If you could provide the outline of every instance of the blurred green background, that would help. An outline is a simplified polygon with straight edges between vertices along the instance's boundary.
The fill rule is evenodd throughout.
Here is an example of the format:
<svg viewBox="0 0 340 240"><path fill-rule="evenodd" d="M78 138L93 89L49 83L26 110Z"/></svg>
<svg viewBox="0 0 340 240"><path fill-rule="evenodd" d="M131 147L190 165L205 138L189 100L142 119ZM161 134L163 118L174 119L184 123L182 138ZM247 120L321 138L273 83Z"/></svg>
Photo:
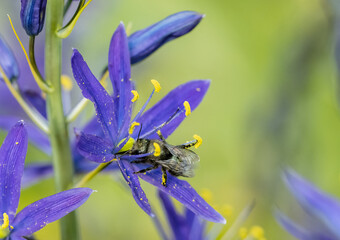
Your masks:
<svg viewBox="0 0 340 240"><path fill-rule="evenodd" d="M261 0L185 0L162 1L158 0L97 0L92 2L81 17L71 38L65 45L66 49L65 60L68 65L71 47L78 48L97 77L107 62L107 52L111 36L120 21L132 24L132 32L145 27L173 13L184 10L194 10L207 15L193 32L166 45L144 61L133 67L133 78L137 83L137 88L141 96L138 106L145 101L151 91L150 79L155 78L162 84L162 91L153 98L153 104L177 85L193 79L212 79L211 88L200 106L179 128L169 139L170 143L179 144L191 139L193 134L199 134L204 140L203 144L197 151L201 158L200 165L196 172L196 177L188 180L196 190L209 189L213 194L212 204L218 206L225 204L233 206L233 213L228 222L229 226L235 217L251 200L256 199L256 207L244 226L261 225L265 230L267 239L293 239L276 222L273 216L273 210L276 206L293 218L299 219L299 208L283 184L280 176L282 168L288 165L326 191L340 197L340 185L339 140L340 126L337 93L336 64L334 60L333 9L326 0L287 0L283 1ZM159 239L151 220L136 204L130 194L111 176L99 176L88 185L97 191L79 211L83 239ZM0 11L0 31L16 51L20 52L19 45L15 42L5 14L10 13L20 27L18 2L2 0ZM47 180L22 192L20 208L42 197L53 193L53 180ZM58 239L58 224L53 223L37 233L38 239ZM147 184L142 183L151 202L161 214L154 188ZM31 148L28 161L48 160L46 156ZM28 46L27 37L22 33L23 38ZM75 96L80 97L74 90Z"/></svg>

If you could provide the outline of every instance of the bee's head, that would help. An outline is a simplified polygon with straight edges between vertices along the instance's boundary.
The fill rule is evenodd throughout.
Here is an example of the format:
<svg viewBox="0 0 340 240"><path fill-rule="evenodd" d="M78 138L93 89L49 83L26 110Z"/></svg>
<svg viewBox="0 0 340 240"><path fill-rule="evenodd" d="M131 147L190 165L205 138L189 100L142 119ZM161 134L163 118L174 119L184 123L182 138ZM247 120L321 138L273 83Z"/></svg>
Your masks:
<svg viewBox="0 0 340 240"><path fill-rule="evenodd" d="M138 154L147 153L149 142L151 140L140 138L142 139L137 139L134 144L131 150L134 152L137 152Z"/></svg>

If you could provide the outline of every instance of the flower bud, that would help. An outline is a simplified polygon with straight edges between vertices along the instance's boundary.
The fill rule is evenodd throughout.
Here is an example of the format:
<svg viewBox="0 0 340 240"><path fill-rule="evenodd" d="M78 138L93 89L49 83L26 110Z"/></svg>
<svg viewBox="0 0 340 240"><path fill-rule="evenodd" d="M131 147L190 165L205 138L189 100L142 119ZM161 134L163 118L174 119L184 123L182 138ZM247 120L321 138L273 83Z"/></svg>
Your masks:
<svg viewBox="0 0 340 240"><path fill-rule="evenodd" d="M5 42L3 38L0 35L0 65L3 70L10 81L14 81L17 79L19 75L19 71L18 64L15 58L13 53L9 47ZM4 81L3 80L3 77L1 73L0 74L0 80Z"/></svg>
<svg viewBox="0 0 340 240"><path fill-rule="evenodd" d="M44 23L45 13L46 6L47 0L21 0L21 9L20 16L23 28L25 29L26 33L30 36L35 36L39 34L42 31Z"/></svg>
<svg viewBox="0 0 340 240"><path fill-rule="evenodd" d="M155 51L160 47L167 42L186 34L196 27L203 17L203 15L196 12L190 11L184 11L169 16L166 18L146 28L136 32L132 34L129 38L129 45L131 60L132 64L136 63L144 59Z"/></svg>

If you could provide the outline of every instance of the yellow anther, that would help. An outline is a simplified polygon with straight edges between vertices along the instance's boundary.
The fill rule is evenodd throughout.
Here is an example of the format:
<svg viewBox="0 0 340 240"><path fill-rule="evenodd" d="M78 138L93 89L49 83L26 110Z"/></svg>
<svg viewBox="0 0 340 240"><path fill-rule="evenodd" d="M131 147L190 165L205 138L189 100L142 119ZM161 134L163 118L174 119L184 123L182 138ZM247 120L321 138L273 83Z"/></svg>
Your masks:
<svg viewBox="0 0 340 240"><path fill-rule="evenodd" d="M258 226L253 226L250 231L250 235L254 237L255 239L259 239L259 240L263 238L264 238L264 231L262 227Z"/></svg>
<svg viewBox="0 0 340 240"><path fill-rule="evenodd" d="M20 143L18 142L14 143L17 145Z"/></svg>
<svg viewBox="0 0 340 240"><path fill-rule="evenodd" d="M61 78L61 83L63 87L63 89L67 91L71 91L73 87L73 85L72 81L70 77L66 75L62 75Z"/></svg>
<svg viewBox="0 0 340 240"><path fill-rule="evenodd" d="M134 131L135 127L140 125L141 124L137 122L133 122L130 127L129 132L130 136Z"/></svg>
<svg viewBox="0 0 340 240"><path fill-rule="evenodd" d="M233 206L232 206L228 204L224 204L221 209L222 215L226 217L226 218L230 218L233 214L234 210Z"/></svg>
<svg viewBox="0 0 340 240"><path fill-rule="evenodd" d="M131 92L134 96L131 100L131 102L136 102L134 101L138 100L139 96L138 92L136 90L132 90Z"/></svg>
<svg viewBox="0 0 340 240"><path fill-rule="evenodd" d="M2 229L5 229L9 227L9 215L8 217L7 213L3 213L3 224L1 226Z"/></svg>
<svg viewBox="0 0 340 240"><path fill-rule="evenodd" d="M239 236L241 239L245 239L248 235L248 231L247 228L243 227L239 229Z"/></svg>
<svg viewBox="0 0 340 240"><path fill-rule="evenodd" d="M202 143L203 139L199 136L195 134L193 137L197 142L195 143L194 147L197 149Z"/></svg>
<svg viewBox="0 0 340 240"><path fill-rule="evenodd" d="M135 141L133 138L129 138L125 145L120 149L119 153L122 152L123 152L127 151L131 149ZM125 138L121 140L118 145L122 144L125 140ZM114 159L112 160L116 160L118 159Z"/></svg>
<svg viewBox="0 0 340 240"><path fill-rule="evenodd" d="M128 22L127 27L126 25L126 30L125 31L127 36L129 36L131 33L133 24L131 23L133 22Z"/></svg>
<svg viewBox="0 0 340 240"><path fill-rule="evenodd" d="M155 89L155 92L159 92L161 89L160 83L156 80L154 79L152 79L151 82L153 85Z"/></svg>
<svg viewBox="0 0 340 240"><path fill-rule="evenodd" d="M188 101L185 101L183 104L185 108L186 112L185 110L185 115L187 116L191 114L191 109L190 105Z"/></svg>
<svg viewBox="0 0 340 240"><path fill-rule="evenodd" d="M155 148L154 152L154 156L157 156L155 157L160 156L161 151L160 147L158 143L153 143L154 148Z"/></svg>
<svg viewBox="0 0 340 240"><path fill-rule="evenodd" d="M205 200L209 203L211 203L213 198L212 196L212 192L208 189L202 189L200 193L200 194L204 200Z"/></svg>

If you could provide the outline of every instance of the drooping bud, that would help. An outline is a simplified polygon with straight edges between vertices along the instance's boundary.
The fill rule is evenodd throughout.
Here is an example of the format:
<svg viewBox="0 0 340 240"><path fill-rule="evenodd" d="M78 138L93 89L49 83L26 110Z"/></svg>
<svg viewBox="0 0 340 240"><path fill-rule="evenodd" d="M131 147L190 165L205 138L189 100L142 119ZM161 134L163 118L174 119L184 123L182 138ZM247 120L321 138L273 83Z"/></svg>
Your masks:
<svg viewBox="0 0 340 240"><path fill-rule="evenodd" d="M184 11L169 16L166 18L146 28L136 32L132 34L129 38L129 45L131 61L132 64L136 63L144 59L155 51L160 47L167 42L177 38L184 35L189 32L196 27L203 17L204 15L198 13L193 11Z"/></svg>
<svg viewBox="0 0 340 240"><path fill-rule="evenodd" d="M44 23L46 6L47 0L21 0L21 9L20 16L23 28L25 29L26 33L30 36L36 36L42 31Z"/></svg>
<svg viewBox="0 0 340 240"><path fill-rule="evenodd" d="M15 58L13 53L2 37L0 35L0 65L3 70L10 81L15 81L19 76L19 71L18 64ZM2 82L4 77L0 72L0 80L2 80Z"/></svg>

